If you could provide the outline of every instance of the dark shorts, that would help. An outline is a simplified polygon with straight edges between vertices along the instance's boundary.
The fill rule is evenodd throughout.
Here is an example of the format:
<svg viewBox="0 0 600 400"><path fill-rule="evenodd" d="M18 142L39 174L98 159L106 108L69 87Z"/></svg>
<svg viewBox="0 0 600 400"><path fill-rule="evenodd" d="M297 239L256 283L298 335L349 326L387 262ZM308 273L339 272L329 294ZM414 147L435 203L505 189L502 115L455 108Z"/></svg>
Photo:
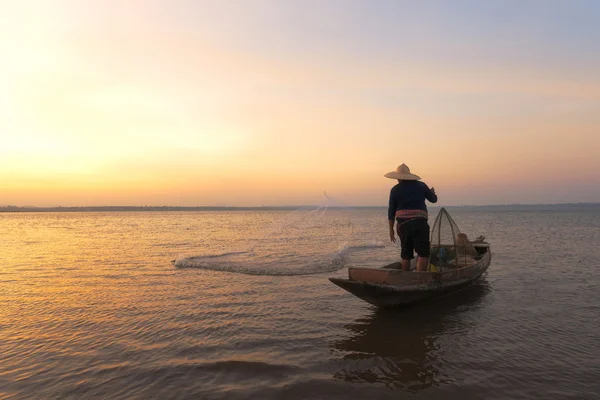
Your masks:
<svg viewBox="0 0 600 400"><path fill-rule="evenodd" d="M429 257L430 253L430 228L426 219L422 218L417 218L406 221L397 218L397 231L400 238L401 246L401 259L413 259L415 250L419 257Z"/></svg>

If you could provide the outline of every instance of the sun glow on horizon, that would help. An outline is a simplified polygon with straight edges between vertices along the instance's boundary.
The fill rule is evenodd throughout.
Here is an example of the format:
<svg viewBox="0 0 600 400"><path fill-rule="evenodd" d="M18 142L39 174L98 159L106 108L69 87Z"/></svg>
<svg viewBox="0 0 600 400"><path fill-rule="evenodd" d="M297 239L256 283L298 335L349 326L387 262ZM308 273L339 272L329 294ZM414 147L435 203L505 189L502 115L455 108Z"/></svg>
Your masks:
<svg viewBox="0 0 600 400"><path fill-rule="evenodd" d="M454 8L441 1L434 7L417 4L347 2L289 3L264 0L235 7L211 2L115 1L59 2L7 3L0 30L0 48L5 60L0 67L0 204L67 205L257 205L312 204L321 201L323 189L354 205L384 205L392 183L382 175L404 162L438 192L445 205L536 202L600 201L600 75L600 34L595 28L600 7L575 1L566 10L557 3L544 9L519 3L468 3ZM570 189L557 191L558 181Z"/></svg>

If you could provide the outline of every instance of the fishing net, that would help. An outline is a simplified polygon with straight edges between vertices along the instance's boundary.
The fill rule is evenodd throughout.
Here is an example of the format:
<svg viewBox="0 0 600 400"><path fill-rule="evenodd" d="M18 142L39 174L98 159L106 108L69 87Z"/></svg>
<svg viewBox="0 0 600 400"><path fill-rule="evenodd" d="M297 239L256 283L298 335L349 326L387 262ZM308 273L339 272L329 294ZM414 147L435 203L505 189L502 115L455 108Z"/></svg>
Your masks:
<svg viewBox="0 0 600 400"><path fill-rule="evenodd" d="M465 234L460 232L459 228L445 208L441 208L431 230L431 250L429 271L435 271L467 266L472 264L477 261L478 253Z"/></svg>

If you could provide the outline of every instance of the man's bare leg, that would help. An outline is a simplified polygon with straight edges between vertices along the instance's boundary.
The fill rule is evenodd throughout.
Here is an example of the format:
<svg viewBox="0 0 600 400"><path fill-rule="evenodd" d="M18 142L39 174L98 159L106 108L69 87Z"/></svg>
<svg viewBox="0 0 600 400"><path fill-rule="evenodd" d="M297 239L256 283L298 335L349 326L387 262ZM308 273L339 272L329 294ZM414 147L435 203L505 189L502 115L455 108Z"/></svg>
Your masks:
<svg viewBox="0 0 600 400"><path fill-rule="evenodd" d="M401 260L402 270L405 271L410 271L410 266L411 260L409 259L403 259Z"/></svg>
<svg viewBox="0 0 600 400"><path fill-rule="evenodd" d="M418 257L417 262L417 271L423 272L427 271L427 269L429 262L429 257Z"/></svg>

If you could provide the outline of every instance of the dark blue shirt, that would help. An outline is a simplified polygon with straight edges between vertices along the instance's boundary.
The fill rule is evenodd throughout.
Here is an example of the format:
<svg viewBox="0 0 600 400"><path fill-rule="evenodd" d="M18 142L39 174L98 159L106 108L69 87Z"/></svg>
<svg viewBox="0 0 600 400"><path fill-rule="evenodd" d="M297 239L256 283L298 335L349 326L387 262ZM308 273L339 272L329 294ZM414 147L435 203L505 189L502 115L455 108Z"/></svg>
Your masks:
<svg viewBox="0 0 600 400"><path fill-rule="evenodd" d="M421 210L428 211L425 202L426 199L433 203L437 203L437 197L425 183L413 180L402 180L391 189L389 202L388 215L388 220L394 220L396 211L399 210Z"/></svg>

